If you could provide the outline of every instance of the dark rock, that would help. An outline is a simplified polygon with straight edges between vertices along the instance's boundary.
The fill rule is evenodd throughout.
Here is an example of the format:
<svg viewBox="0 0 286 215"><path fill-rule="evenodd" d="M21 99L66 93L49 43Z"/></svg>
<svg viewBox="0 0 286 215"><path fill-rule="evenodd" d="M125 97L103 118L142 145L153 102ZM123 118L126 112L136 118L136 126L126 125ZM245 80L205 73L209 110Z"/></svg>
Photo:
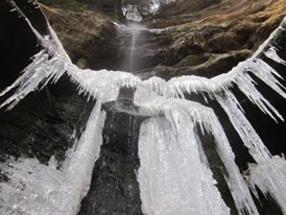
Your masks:
<svg viewBox="0 0 286 215"><path fill-rule="evenodd" d="M100 157L96 163L93 174L92 184L88 194L83 201L80 213L80 215L87 215L92 214L107 215L111 214L118 215L142 215L141 208L141 202L139 194L139 188L136 176L136 172L140 165L138 158L138 151L137 147L140 124L142 120L133 116L123 113L108 112L106 122L103 133L103 142L104 140Z"/></svg>
<svg viewBox="0 0 286 215"><path fill-rule="evenodd" d="M58 160L62 160L68 147L72 146L73 142L76 135L73 135L75 131L79 135L89 114L91 104L87 103L85 99L77 95L75 86L65 77L55 86L50 86L40 92L31 94L11 111L0 110L0 117L1 128L0 135L1 139L0 150L0 154L1 158L6 159L8 155L16 158L21 156L26 157L36 157L42 162L47 163L51 156L55 156ZM0 63L2 68L0 85L2 89L16 79L22 69L29 63L29 59L38 49L35 37L27 25L27 23L15 13L11 13L8 9L9 5L2 0L0 10L0 20L1 26L5 26L1 32L1 59L6 59ZM42 32L46 32L46 23L42 21L43 17L40 11L37 8L34 15L30 10L28 14L35 26ZM28 8L29 4L19 4L20 7ZM6 98L1 98L2 101Z"/></svg>

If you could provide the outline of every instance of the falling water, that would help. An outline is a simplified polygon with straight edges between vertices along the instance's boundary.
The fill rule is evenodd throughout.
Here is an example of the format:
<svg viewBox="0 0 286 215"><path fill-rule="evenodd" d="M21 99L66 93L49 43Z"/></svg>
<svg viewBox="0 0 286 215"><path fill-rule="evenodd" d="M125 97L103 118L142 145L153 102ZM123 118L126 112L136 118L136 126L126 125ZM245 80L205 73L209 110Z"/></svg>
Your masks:
<svg viewBox="0 0 286 215"><path fill-rule="evenodd" d="M142 25L138 23L129 23L126 25L118 25L117 27L118 35L118 39L122 41L122 45L120 46L124 47L123 52L125 58L123 60L122 65L122 69L131 73L136 73L136 71L139 67L141 62L138 58L138 55L141 50L139 42L143 41L144 43L144 31L148 30Z"/></svg>
<svg viewBox="0 0 286 215"><path fill-rule="evenodd" d="M137 41L138 35L139 37L140 30L137 29L137 25L133 25L135 24L131 25L130 31L132 36L131 42L130 53L129 66L129 70L130 72L134 72L134 64L137 63L133 60L135 60L135 56L134 56L136 48Z"/></svg>

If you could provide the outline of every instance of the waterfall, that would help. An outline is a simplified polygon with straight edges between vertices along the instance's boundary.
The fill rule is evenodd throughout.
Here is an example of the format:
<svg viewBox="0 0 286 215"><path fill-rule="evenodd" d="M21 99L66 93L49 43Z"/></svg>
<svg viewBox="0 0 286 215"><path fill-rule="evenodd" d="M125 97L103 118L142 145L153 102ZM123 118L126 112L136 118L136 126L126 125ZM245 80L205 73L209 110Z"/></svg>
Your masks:
<svg viewBox="0 0 286 215"><path fill-rule="evenodd" d="M132 22L125 25L118 25L116 26L117 30L117 36L118 40L122 41L121 44L122 49L121 51L124 56L124 58L122 64L122 69L131 73L136 74L137 70L141 63L137 57L141 49L139 46L139 40L144 42L144 32L148 30L142 25L138 23L132 23Z"/></svg>
<svg viewBox="0 0 286 215"><path fill-rule="evenodd" d="M281 115L259 91L252 76L255 76L270 87L275 92L286 98L286 93L280 81L281 75L261 58L263 54L275 62L286 65L285 61L278 55L275 39L285 33L286 17L281 24L251 58L242 62L227 73L210 79L202 77L192 76L175 77L168 81L155 77L142 81L134 72L137 64L135 54L140 30L133 26L130 31L132 36L129 63L129 72L100 70L94 71L89 69L83 70L73 64L53 30L49 27L50 35L41 36L27 20L43 49L34 56L32 63L25 68L24 72L13 84L0 94L3 95L15 88L14 93L3 103L1 107L13 108L17 103L30 93L45 86L49 83L56 83L62 75L67 74L72 82L78 85L79 93L85 94L93 99L97 99L97 103L87 124L86 130L74 151L68 158L62 170L57 170L52 160L50 166L45 168L40 164L25 160L17 164L7 164L6 171L11 174L12 181L2 184L1 201L6 206L9 201L13 202L12 207L3 208L8 214L17 213L44 214L63 214L63 210L71 214L75 214L83 197L86 193L89 186L94 163L98 157L101 143L101 135L104 119L104 114L101 110L101 104L118 100L120 89L125 88L136 88L133 101L135 108L121 106L126 113L148 117L141 127L139 141L139 154L141 166L138 174L143 210L148 215L179 214L223 215L231 213L218 190L207 160L202 150L197 132L198 128L213 135L218 153L228 173L224 175L240 215L246 214L255 215L259 214L249 189L247 182L254 191L256 185L265 194L269 193L279 203L285 215L286 184L280 181L286 177L285 169L286 163L284 158L277 156L272 156L245 116L239 102L232 92L232 86L237 85L239 90L254 104L276 121L284 119ZM211 108L185 99L185 95L196 94L205 96L210 100L216 101L220 104L251 154L257 163L250 168L249 181L245 180L235 162L235 157L229 142L217 117ZM32 174L23 173L26 169L31 170ZM43 183L44 176L48 179L47 183ZM71 204L67 205L66 197Z"/></svg>
<svg viewBox="0 0 286 215"><path fill-rule="evenodd" d="M129 71L134 73L134 65L136 64L135 59L136 59L134 55L135 53L137 42L138 37L140 36L140 30L138 30L137 25L133 25L135 26L131 26L131 29L132 39L130 50L131 48L130 54L129 67Z"/></svg>

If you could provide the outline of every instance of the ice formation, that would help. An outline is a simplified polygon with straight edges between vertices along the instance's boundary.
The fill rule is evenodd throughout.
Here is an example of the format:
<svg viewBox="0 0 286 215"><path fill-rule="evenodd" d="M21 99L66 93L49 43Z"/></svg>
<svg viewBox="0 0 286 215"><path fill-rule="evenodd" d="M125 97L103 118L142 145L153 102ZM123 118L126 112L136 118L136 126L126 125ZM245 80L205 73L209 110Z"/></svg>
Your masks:
<svg viewBox="0 0 286 215"><path fill-rule="evenodd" d="M177 0L149 0L145 1L137 1L131 2L133 1L126 1L129 2L125 5L123 0L122 11L123 14L127 20L136 22L140 22L142 21L144 16L153 15L157 13L163 4L164 5L165 5L173 3Z"/></svg>
<svg viewBox="0 0 286 215"><path fill-rule="evenodd" d="M9 179L7 183L2 182L0 185L1 191L0 206L0 214L14 214L18 215L27 214L64 214L61 208L57 208L49 198L49 194L55 192L64 181L61 171L57 170L57 164L55 160L51 159L48 166L41 164L35 159L23 159L20 161L15 161L11 160L4 164L1 164L1 170L8 175Z"/></svg>
<svg viewBox="0 0 286 215"><path fill-rule="evenodd" d="M251 214L259 214L249 191L247 185L243 179L235 162L235 157L223 129L214 113L211 109L193 102L183 101L179 99L158 99L153 101L153 105L148 104L148 107L142 107L150 116L158 114L160 117L152 118L143 124L141 130L139 144L139 155L141 163L141 167L139 170L139 181L143 206L143 210L148 214L154 215L171 214L175 214L175 210L179 214L229 214L227 207L221 202L222 200L215 186L215 182L205 160L201 159L201 155L194 128L195 124L199 124L202 130L210 132L215 138L218 152L225 165L228 175L225 176L234 199L240 214L247 210Z"/></svg>
<svg viewBox="0 0 286 215"><path fill-rule="evenodd" d="M127 6L122 8L123 14L127 20L133 21L136 22L141 22L143 18L140 12L139 11L138 7L135 5L128 4Z"/></svg>
<svg viewBox="0 0 286 215"><path fill-rule="evenodd" d="M191 102L184 99L186 94L200 94L211 100L215 100L221 105L257 164L251 168L249 182L254 191L256 185L264 194L269 193L280 205L286 215L286 206L285 159L277 156L272 156L258 135L245 116L238 100L231 91L234 84L252 102L276 121L283 120L282 116L258 90L252 77L255 76L283 97L286 98L281 76L260 57L264 56L282 65L286 65L285 61L279 57L274 41L277 36L285 32L286 18L252 57L236 66L229 72L210 79L202 77L192 76L175 77L168 82L156 76L144 81L130 73L104 70L94 71L89 69L83 70L73 64L53 30L49 27L49 35L41 36L18 7L14 4L15 11L19 13L24 17L39 41L43 49L33 57L32 63L24 70L22 75L9 87L0 94L2 96L13 90L14 94L3 103L1 107L13 108L18 102L30 93L58 80L65 74L69 76L72 82L77 83L79 92L85 94L90 98L97 99L97 105L92 113L85 132L80 140L77 148L68 158L62 170L56 170L54 164L44 168L35 161L25 160L20 163L13 163L14 168L8 166L4 168L11 176L11 182L1 185L1 203L10 214L15 213L20 210L27 214L40 214L40 206L48 213L56 208L58 212L53 214L61 214L62 209L69 214L75 214L83 197L86 193L90 182L93 165L98 157L101 143L101 131L104 120L104 114L101 110L101 103L117 100L120 89L124 87L136 89L134 103L140 108L136 114L150 117L142 124L139 141L139 155L141 162L138 178L140 186L143 210L147 214L153 215L170 214L229 214L229 210L223 201L214 180L197 133L198 125L203 131L207 131L214 136L218 153L227 171L226 180L231 192L239 214L246 214L255 215L259 214L252 198L246 182L243 178L235 162L235 156L220 123L212 110L197 103ZM38 179L42 177L43 170L47 168L49 183L41 183ZM33 208L31 204L35 198L39 198ZM56 204L68 200L70 207L64 204ZM6 197L13 203L8 206ZM26 174L30 170L33 174ZM49 195L52 191L52 200Z"/></svg>
<svg viewBox="0 0 286 215"><path fill-rule="evenodd" d="M145 121L141 127L139 145L139 155L141 163L138 178L140 185L142 204L143 202L143 213L153 215L172 215L176 214L185 215L193 214L202 215L225 215L230 214L230 210L224 203L218 190L215 186L216 182L213 178L210 169L205 164L201 162L197 143L194 134L192 122L182 118L181 121L189 129L185 129L180 126L179 130L175 130L170 122L163 117L155 117Z"/></svg>
<svg viewBox="0 0 286 215"><path fill-rule="evenodd" d="M123 0L122 11L122 12L126 19L130 21L136 22L140 22L142 21L144 16L155 15L159 11L162 6L170 4L176 2L176 0L147 0L139 2L137 1L131 2L133 1L126 1L129 2L125 5Z"/></svg>
<svg viewBox="0 0 286 215"><path fill-rule="evenodd" d="M76 147L69 151L67 158L59 170L58 165L54 158L50 160L49 165L40 164L36 159L24 159L17 161L11 160L6 163L1 163L0 168L9 178L8 182L0 183L0 214L35 215L77 215L82 198L88 193L91 180L91 176L95 162L99 156L102 140L101 133L104 125L105 113L101 111L101 103L98 101L88 120L86 128L81 137L75 145Z"/></svg>
<svg viewBox="0 0 286 215"><path fill-rule="evenodd" d="M250 167L249 181L251 185L253 192L257 194L255 186L258 186L265 195L266 196L270 194L275 201L279 204L282 210L283 214L286 214L286 198L285 194L286 190L285 188L286 174L286 163L285 159L278 156L274 156L272 160L266 161L258 165L252 164ZM279 179L278 181L276 177L278 175ZM266 171L269 174L265 174Z"/></svg>
<svg viewBox="0 0 286 215"><path fill-rule="evenodd" d="M249 152L257 163L262 162L266 160L271 159L271 155L270 153L263 143L261 139L256 132L249 122L246 118L239 104L239 103L235 97L231 92L228 92L228 94L222 97L221 96L217 96L217 100L227 114L229 118L229 119L240 136L245 145L249 150Z"/></svg>

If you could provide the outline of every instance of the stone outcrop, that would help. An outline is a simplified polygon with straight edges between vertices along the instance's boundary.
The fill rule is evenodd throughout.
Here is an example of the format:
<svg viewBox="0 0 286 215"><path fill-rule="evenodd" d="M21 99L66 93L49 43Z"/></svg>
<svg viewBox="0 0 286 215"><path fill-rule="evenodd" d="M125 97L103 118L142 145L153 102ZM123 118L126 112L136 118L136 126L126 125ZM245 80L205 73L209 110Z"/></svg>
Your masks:
<svg viewBox="0 0 286 215"><path fill-rule="evenodd" d="M174 74L179 75L180 72L173 72L169 73L168 71L182 71L182 74L199 74L205 76L214 76L220 73L226 72L240 61L248 57L252 51L256 49L267 37L280 22L286 9L286 3L282 0L274 1L262 0L258 1L212 0L205 1L199 0L193 1L179 0L175 3L169 5L164 8L156 15L143 20L143 24L149 28L160 29L165 29L157 33L148 33L137 48L136 56L140 61L145 62L145 66L140 67L138 72L154 71L152 74L162 75L162 68L166 68L163 77L168 78L173 77ZM111 22L116 21L115 16L105 14L100 10L83 10L76 11L68 9L58 8L49 8L45 7L45 11L49 19L59 35L65 46L75 61L92 68L99 68L118 69L122 60L122 46L128 49L130 45L128 39L124 45L120 39L116 37L116 28ZM207 68L198 72L197 67L187 68L186 63L196 59L201 59L196 62ZM224 57L225 61L221 60L227 66L217 69L214 63L214 55L220 56L220 59ZM237 53L241 51L241 55Z"/></svg>

